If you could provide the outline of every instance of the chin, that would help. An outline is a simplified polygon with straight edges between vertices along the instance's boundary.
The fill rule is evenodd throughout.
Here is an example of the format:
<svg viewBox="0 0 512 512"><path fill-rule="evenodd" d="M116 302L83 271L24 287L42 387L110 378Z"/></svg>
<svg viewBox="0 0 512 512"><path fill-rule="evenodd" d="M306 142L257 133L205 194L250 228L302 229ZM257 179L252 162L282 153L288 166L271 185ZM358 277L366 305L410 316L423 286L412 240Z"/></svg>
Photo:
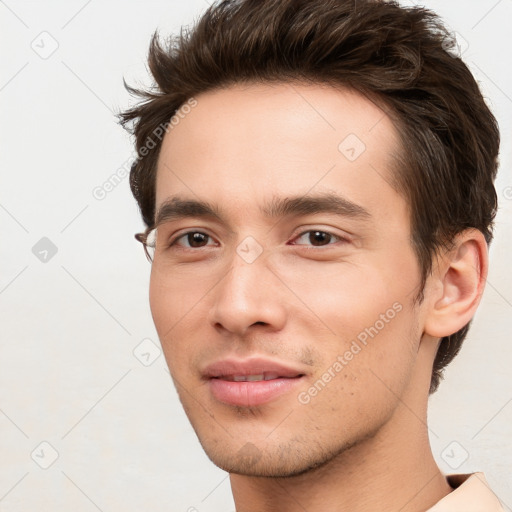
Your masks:
<svg viewBox="0 0 512 512"><path fill-rule="evenodd" d="M204 450L212 462L221 469L229 473L252 477L283 478L295 477L312 472L317 471L326 466L346 450L358 443L344 445L340 448L326 452L321 446L315 446L310 443L302 442L290 442L286 444L271 446L261 449L249 441L238 450L232 450L229 445L220 447L217 443L213 448L200 440Z"/></svg>

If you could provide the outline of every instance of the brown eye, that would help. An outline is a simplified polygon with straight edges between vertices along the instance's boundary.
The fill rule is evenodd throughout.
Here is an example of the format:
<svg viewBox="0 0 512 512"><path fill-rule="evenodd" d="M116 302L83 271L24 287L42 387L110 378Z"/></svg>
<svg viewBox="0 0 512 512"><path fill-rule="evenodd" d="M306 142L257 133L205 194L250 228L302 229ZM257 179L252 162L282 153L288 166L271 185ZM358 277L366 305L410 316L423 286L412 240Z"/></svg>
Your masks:
<svg viewBox="0 0 512 512"><path fill-rule="evenodd" d="M171 244L171 246L178 245L182 246L186 248L196 248L207 247L208 243L211 238L208 234L201 232L193 231L185 233L175 239ZM181 240L185 240L185 242L177 243Z"/></svg>
<svg viewBox="0 0 512 512"><path fill-rule="evenodd" d="M187 236L187 240L190 246L193 247L201 247L206 244L205 243L209 237L206 234L198 232L193 232L195 233L189 233L185 236Z"/></svg>
<svg viewBox="0 0 512 512"><path fill-rule="evenodd" d="M343 241L344 239L331 233L325 231L319 230L309 230L302 233L296 240L295 244L300 245L310 245L316 247L331 245L335 242L339 240ZM300 242L301 239L304 242Z"/></svg>
<svg viewBox="0 0 512 512"><path fill-rule="evenodd" d="M332 239L332 235L328 233L320 231L311 231L309 234L309 240L312 244L313 245L328 245L331 239Z"/></svg>

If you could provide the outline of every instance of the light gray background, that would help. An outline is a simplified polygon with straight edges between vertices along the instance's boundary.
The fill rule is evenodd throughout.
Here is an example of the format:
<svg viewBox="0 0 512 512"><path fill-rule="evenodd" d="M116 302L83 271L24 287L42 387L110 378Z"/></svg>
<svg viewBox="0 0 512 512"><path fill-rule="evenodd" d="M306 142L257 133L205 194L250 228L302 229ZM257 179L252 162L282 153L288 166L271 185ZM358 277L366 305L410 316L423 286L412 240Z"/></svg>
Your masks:
<svg viewBox="0 0 512 512"><path fill-rule="evenodd" d="M92 194L114 174L122 175L133 148L127 134L116 124L114 113L130 104L121 79L148 83L145 60L150 35L159 26L164 33L175 32L208 7L206 0L187 1L54 0L42 2L11 0L0 2L1 63L0 68L1 142L0 241L0 511L52 510L57 511L234 511L227 475L208 462L179 404L157 341L149 310L147 288L150 267L133 235L143 227L126 178L100 200ZM442 15L450 27L460 35L464 54L500 124L503 139L500 174L496 184L501 204L491 254L491 269L483 301L461 354L447 371L444 383L431 399L430 422L432 449L444 472L483 471L507 509L511 511L512 400L511 345L512 275L509 264L512 253L512 190L511 151L512 77L510 66L512 0L431 0L423 3ZM54 256L43 238L50 239L58 251Z"/></svg>

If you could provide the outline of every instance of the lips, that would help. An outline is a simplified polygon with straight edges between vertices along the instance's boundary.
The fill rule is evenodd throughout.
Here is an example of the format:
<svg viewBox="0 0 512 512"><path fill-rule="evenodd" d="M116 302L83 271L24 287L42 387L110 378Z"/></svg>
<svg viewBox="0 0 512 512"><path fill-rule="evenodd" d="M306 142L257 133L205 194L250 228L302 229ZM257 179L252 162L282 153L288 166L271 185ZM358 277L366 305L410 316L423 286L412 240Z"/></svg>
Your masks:
<svg viewBox="0 0 512 512"><path fill-rule="evenodd" d="M206 367L202 375L208 382L210 391L215 399L229 405L248 407L255 407L277 399L284 394L291 391L301 381L305 374L298 368L294 368L278 362L262 358L253 358L244 360L234 359L228 359L215 362Z"/></svg>

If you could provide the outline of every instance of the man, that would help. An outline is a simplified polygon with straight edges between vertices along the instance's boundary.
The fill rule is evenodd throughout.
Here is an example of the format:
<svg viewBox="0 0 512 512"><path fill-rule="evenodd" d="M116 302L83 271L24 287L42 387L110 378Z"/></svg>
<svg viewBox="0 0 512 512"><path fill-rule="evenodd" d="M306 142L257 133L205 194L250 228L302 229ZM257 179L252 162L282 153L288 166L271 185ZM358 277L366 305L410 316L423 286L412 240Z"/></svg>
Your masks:
<svg viewBox="0 0 512 512"><path fill-rule="evenodd" d="M404 8L393 2L340 0L228 0L212 5L195 26L163 48L155 34L150 47L149 66L158 87L147 92L132 90L145 100L122 115L123 124L133 121L139 159L131 170L131 186L148 229L138 237L152 258L150 301L153 318L179 398L204 449L213 462L229 473L237 512L290 511L480 511L503 510L481 474L445 476L436 465L428 441L426 416L428 396L437 389L444 368L458 352L480 300L488 271L488 251L496 208L495 180L499 142L497 125L468 69L453 52L448 34L434 14L422 8Z"/></svg>

